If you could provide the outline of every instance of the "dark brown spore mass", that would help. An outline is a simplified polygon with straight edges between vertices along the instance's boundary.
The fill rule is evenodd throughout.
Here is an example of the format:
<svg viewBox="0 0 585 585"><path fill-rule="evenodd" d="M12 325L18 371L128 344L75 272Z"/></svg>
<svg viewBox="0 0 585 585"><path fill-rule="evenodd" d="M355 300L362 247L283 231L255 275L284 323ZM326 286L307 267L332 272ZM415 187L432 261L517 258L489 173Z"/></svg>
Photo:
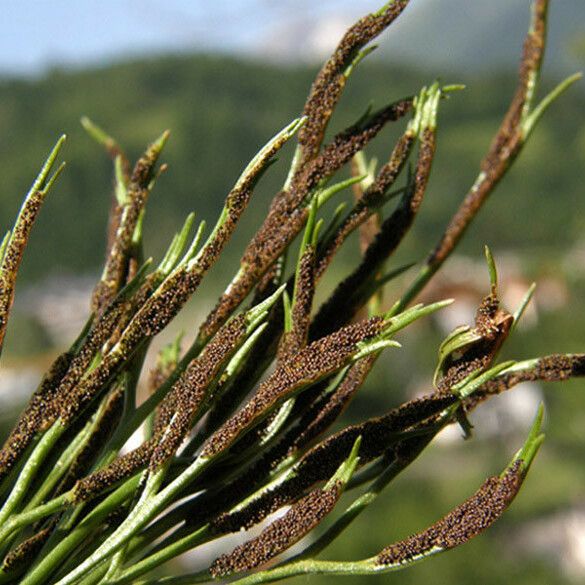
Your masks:
<svg viewBox="0 0 585 585"><path fill-rule="evenodd" d="M52 533L54 528L54 522L51 525L38 531L37 533L20 543L11 551L5 556L2 566L2 570L8 573L23 567L32 562L33 560L40 551Z"/></svg>
<svg viewBox="0 0 585 585"><path fill-rule="evenodd" d="M455 396L437 396L433 395L411 401L378 418L374 418L360 424L350 426L327 438L307 452L296 465L294 475L273 489L262 494L241 510L219 516L213 523L213 529L218 533L234 532L254 525L279 508L296 500L312 486L331 477L339 466L348 456L358 437L362 438L359 452L360 466L365 464L381 456L399 440L398 433L416 425L432 417L455 402Z"/></svg>
<svg viewBox="0 0 585 585"><path fill-rule="evenodd" d="M27 198L21 211L8 244L5 250L0 273L0 350L3 345L9 314L13 303L16 278L32 228L41 208L45 195L41 190L33 193Z"/></svg>
<svg viewBox="0 0 585 585"><path fill-rule="evenodd" d="M112 300L126 282L129 275L129 265L132 254L133 236L141 214L145 207L150 191L150 183L154 175L156 164L160 155L161 149L160 144L152 144L137 162L131 175L128 187L128 204L121 210L116 232L109 247L102 279L98 282L93 293L91 306L93 311L99 314Z"/></svg>
<svg viewBox="0 0 585 585"><path fill-rule="evenodd" d="M384 165L369 188L359 198L351 211L346 217L319 254L317 277L322 275L336 253L350 234L358 227L363 225L381 205L387 192L396 180L406 161L414 143L414 136L410 133L405 133L399 140L395 147L388 163ZM362 246L362 254L366 251L368 246L375 237L378 230L374 230L372 225L367 244Z"/></svg>
<svg viewBox="0 0 585 585"><path fill-rule="evenodd" d="M347 31L329 60L325 63L314 81L309 95L304 107L303 114L307 117L307 121L299 133L299 143L302 147L303 163L314 158L317 154L321 145L327 125L340 97L346 81L344 72L362 48L392 23L400 14L408 4L408 0L396 1L379 15L371 14L361 19Z"/></svg>
<svg viewBox="0 0 585 585"><path fill-rule="evenodd" d="M382 318L376 317L341 329L327 337L314 342L281 365L258 389L255 395L215 433L208 440L202 451L202 456L207 457L215 456L233 443L251 424L264 418L277 403L289 397L304 386L317 381L324 376L336 371L345 365L356 351L358 342L373 338L381 332L386 323Z"/></svg>
<svg viewBox="0 0 585 585"><path fill-rule="evenodd" d="M245 337L246 333L246 324L244 315L238 315L223 326L205 348L200 357L194 359L173 387L169 395L169 399L174 406L172 415L166 415L169 420L167 428L161 430L161 438L154 451L149 464L149 469L154 470L174 455L187 435L191 428L193 419L206 397L209 387L227 361Z"/></svg>
<svg viewBox="0 0 585 585"><path fill-rule="evenodd" d="M523 142L523 134L520 122L528 93L528 83L531 75L539 70L544 52L546 27L545 20L547 5L547 0L538 0L535 4L535 21L534 32L529 32L525 40L524 51L520 67L518 86L512 102L487 154L480 165L484 175L481 181L472 187L457 210L437 245L427 260L427 264L437 269L451 253L480 209L499 182L519 152Z"/></svg>
<svg viewBox="0 0 585 585"><path fill-rule="evenodd" d="M278 359L279 363L291 357L305 347L307 342L315 285L315 250L313 246L309 246L301 256L298 277L295 283L295 296L293 303L291 319L292 323L292 330L283 334L278 351Z"/></svg>
<svg viewBox="0 0 585 585"><path fill-rule="evenodd" d="M221 577L235 572L248 571L264 564L300 540L322 521L325 516L331 512L341 493L341 484L336 484L329 490L316 489L300 500L281 518L275 521L262 531L259 536L237 547L230 553L222 555L212 563L210 570L213 577Z"/></svg>
<svg viewBox="0 0 585 585"><path fill-rule="evenodd" d="M0 481L8 474L20 456L31 443L37 432L44 428L47 422L55 421L56 414L53 405L53 401L60 383L68 369L73 356L67 352L57 358L33 395L29 403L9 435L0 452Z"/></svg>
<svg viewBox="0 0 585 585"><path fill-rule="evenodd" d="M394 121L402 117L412 109L412 99L406 99L387 106L361 122L338 134L317 158L300 167L294 176L289 191L283 191L277 194L263 223L244 251L241 262L243 270L231 285L229 290L223 294L201 328L200 336L208 337L224 322L227 317L245 298L265 272L269 269L304 226L308 215L308 209L304 204L308 195L321 180L329 177L351 159L351 157L375 137L388 121Z"/></svg>
<svg viewBox="0 0 585 585"><path fill-rule="evenodd" d="M373 354L361 359L352 365L337 389L331 394L316 402L301 419L299 426L304 429L294 443L294 448L299 449L310 443L314 439L323 433L345 410L367 377L377 357Z"/></svg>
<svg viewBox="0 0 585 585"><path fill-rule="evenodd" d="M436 547L444 550L456 547L468 541L493 524L507 508L517 494L523 480L521 469L521 461L517 461L502 477L497 476L488 479L474 495L429 528L404 540L387 547L380 552L376 561L379 565L392 565L408 562L419 555L426 553Z"/></svg>
<svg viewBox="0 0 585 585"><path fill-rule="evenodd" d="M107 402L98 424L82 449L71 465L66 474L58 486L56 493L62 493L70 489L76 481L86 473L115 429L121 417L123 407L124 393L125 386L121 385L113 391L107 400Z"/></svg>
<svg viewBox="0 0 585 585"><path fill-rule="evenodd" d="M195 266L191 270L179 269L161 285L154 295L149 297L130 322L120 338L116 352L109 353L98 367L79 383L64 404L61 416L66 420L71 419L95 397L124 361L128 359L146 338L155 336L171 321L198 287L207 272L216 261L236 226L237 222L248 202L251 194L250 186L262 171L261 163L243 184L233 190L227 197L228 213L223 224L217 231L213 240L205 246ZM276 145L263 160L265 164L276 149Z"/></svg>
<svg viewBox="0 0 585 585"><path fill-rule="evenodd" d="M74 488L73 499L75 503L78 503L90 500L98 495L106 489L116 484L122 480L130 477L140 469L146 466L150 458L155 446L155 441L151 439L125 455L120 456L105 468L101 469L77 482Z"/></svg>
<svg viewBox="0 0 585 585"><path fill-rule="evenodd" d="M455 355L446 357L442 366L443 375L437 384L438 393L449 393L454 385L462 381L473 372L486 370L492 363L495 356L508 336L513 322L513 316L500 308L500 303L494 286L494 290L482 300L476 314L474 331L480 338L461 350Z"/></svg>
<svg viewBox="0 0 585 585"><path fill-rule="evenodd" d="M469 411L482 402L511 388L520 383L529 381L562 382L574 377L585 377L585 354L566 355L560 354L554 354L539 359L534 367L499 376L485 384L469 398L465 402L465 406Z"/></svg>
<svg viewBox="0 0 585 585"><path fill-rule="evenodd" d="M430 174L435 150L435 133L428 128L422 135L414 181L395 211L383 222L379 232L364 254L362 261L355 270L338 285L332 294L320 308L315 317L311 326L310 337L312 339L335 330L352 318L366 300L359 295L362 287L381 267L402 241L411 226L420 207Z"/></svg>

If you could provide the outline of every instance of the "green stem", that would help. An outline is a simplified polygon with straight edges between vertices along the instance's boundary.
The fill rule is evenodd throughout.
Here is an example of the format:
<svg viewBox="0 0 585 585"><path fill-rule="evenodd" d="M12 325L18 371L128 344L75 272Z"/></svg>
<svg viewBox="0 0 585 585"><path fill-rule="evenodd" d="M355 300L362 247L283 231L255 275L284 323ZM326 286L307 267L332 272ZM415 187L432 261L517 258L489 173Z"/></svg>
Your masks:
<svg viewBox="0 0 585 585"><path fill-rule="evenodd" d="M3 526L24 497L31 483L35 478L42 464L49 453L66 429L66 428L57 421L42 437L34 449L18 477L16 482L12 490L0 512L0 526Z"/></svg>
<svg viewBox="0 0 585 585"><path fill-rule="evenodd" d="M155 517L170 503L177 494L181 493L186 486L208 466L212 459L198 458L180 475L156 495L146 494L129 514L126 519L107 541L93 554L84 561L73 571L57 583L60 585L71 585L94 568L112 555L135 535ZM154 478L151 483L155 484L156 480Z"/></svg>
<svg viewBox="0 0 585 585"><path fill-rule="evenodd" d="M76 459L86 445L88 440L98 427L100 423L100 419L106 406L108 399L106 395L94 416L75 437L63 452L36 493L31 499L25 508L25 512L33 509L38 506L47 498L69 467Z"/></svg>
<svg viewBox="0 0 585 585"><path fill-rule="evenodd" d="M200 353L202 346L196 342L191 346L167 380L137 408L129 413L124 425L119 425L111 441L107 452L98 467L103 466L103 461L112 460L131 436L143 423L165 397L180 375L191 361Z"/></svg>
<svg viewBox="0 0 585 585"><path fill-rule="evenodd" d="M207 541L210 534L209 525L205 525L192 533L181 538L164 548L148 556L125 571L118 575L115 579L107 581L107 585L121 585L125 583L134 583L136 578L146 573L159 566L165 562Z"/></svg>
<svg viewBox="0 0 585 585"><path fill-rule="evenodd" d="M341 575L367 575L388 572L390 568L375 564L374 560L368 560L352 562L342 562L318 560L302 560L269 570L260 572L237 580L232 583L240 585L249 585L272 582L301 575L318 574ZM196 580L198 576L194 575L190 580L188 576L177 579L163 579L151 582L167 585L186 585L201 582ZM399 570L401 566L393 566L390 570Z"/></svg>
<svg viewBox="0 0 585 585"><path fill-rule="evenodd" d="M15 531L34 523L63 509L69 502L69 493L65 493L45 504L39 506L26 512L13 516L6 521L0 530L0 542L2 542Z"/></svg>
<svg viewBox="0 0 585 585"><path fill-rule="evenodd" d="M129 480L106 498L87 515L76 528L71 531L64 539L55 546L51 548L38 564L32 568L31 572L27 574L21 582L21 585L40 585L48 582L49 578L85 539L96 532L96 526L133 495L138 485L140 477L138 475Z"/></svg>

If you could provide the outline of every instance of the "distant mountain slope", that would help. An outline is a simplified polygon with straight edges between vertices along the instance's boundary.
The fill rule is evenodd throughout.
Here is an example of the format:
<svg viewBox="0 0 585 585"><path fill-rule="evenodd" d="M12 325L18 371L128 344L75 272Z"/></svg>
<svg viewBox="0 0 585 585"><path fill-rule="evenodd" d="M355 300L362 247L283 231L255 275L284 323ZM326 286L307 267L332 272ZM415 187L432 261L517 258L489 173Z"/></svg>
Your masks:
<svg viewBox="0 0 585 585"><path fill-rule="evenodd" d="M412 15L405 15L403 26L397 26L394 39L390 36L385 46L388 51L398 49L416 60L444 64L448 62L460 63L467 68L482 68L486 62L492 67L504 66L516 55L521 41L520 32L525 30L531 4L530 0L416 0L412 5ZM548 66L552 68L583 68L585 62L577 63L577 57L571 54L570 43L579 35L585 36L585 2L581 0L557 0L551 2L549 14L549 39Z"/></svg>
<svg viewBox="0 0 585 585"><path fill-rule="evenodd" d="M478 70L508 66L518 53L522 35L526 28L530 12L530 0L413 0L405 12L383 37L381 44L384 59L391 59L393 63L405 60L421 65L459 70ZM302 12L295 19L270 33L268 38L259 43L261 53L280 58L309 60L322 57L325 51L329 50L344 29L351 24L351 19L345 12L333 19L329 11L325 20L304 18ZM585 57L580 59L571 47L580 38L585 38L585 0L556 0L551 3L550 14L548 67L563 71L585 67ZM357 12L355 4L352 9Z"/></svg>

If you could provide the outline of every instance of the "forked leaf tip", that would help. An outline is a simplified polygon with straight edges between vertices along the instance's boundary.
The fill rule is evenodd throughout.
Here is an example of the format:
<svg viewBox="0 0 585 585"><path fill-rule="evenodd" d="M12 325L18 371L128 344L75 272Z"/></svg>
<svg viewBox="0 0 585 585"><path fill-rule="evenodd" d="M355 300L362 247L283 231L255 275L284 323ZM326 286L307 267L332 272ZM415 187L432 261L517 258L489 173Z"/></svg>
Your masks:
<svg viewBox="0 0 585 585"><path fill-rule="evenodd" d="M521 469L523 474L526 474L532 462L544 440L545 436L541 431L544 415L544 406L542 402L539 407L527 438L523 446L515 455L509 467L513 466L516 462L521 461Z"/></svg>
<svg viewBox="0 0 585 585"><path fill-rule="evenodd" d="M484 250L486 261L488 268L490 279L490 281L492 288L496 288L498 284L498 279L497 270L494 258L490 249L488 245L484 245Z"/></svg>

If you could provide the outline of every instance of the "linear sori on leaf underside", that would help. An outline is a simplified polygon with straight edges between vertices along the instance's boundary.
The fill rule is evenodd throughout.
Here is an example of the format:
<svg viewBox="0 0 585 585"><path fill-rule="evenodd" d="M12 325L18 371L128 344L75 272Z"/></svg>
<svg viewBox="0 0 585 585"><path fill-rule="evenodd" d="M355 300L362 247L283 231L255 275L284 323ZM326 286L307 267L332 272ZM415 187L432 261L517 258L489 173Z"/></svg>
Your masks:
<svg viewBox="0 0 585 585"><path fill-rule="evenodd" d="M518 76L517 89L470 188L412 279L408 272L416 263L397 262L396 254L415 228L432 190L432 172L440 142L440 113L463 87L435 81L404 96L388 95L385 103L354 114L353 124L336 127L335 111L345 89L373 48L370 43L408 9L408 0L393 0L351 26L317 75L299 117L269 139L237 178L211 231L190 212L159 260L144 257L146 205L167 165L161 162L170 133L165 130L133 165L118 142L87 117L81 124L113 160L114 183L104 266L92 293L86 325L68 349L55 359L0 449L0 584L48 585L186 584L229 580L244 585L309 574L366 575L396 571L461 545L488 529L517 497L541 443L542 406L525 443L501 474L488 478L474 494L435 523L360 560L330 561L320 556L416 460L434 456L427 448L448 425L459 425L467 438L474 436L469 416L486 402L526 381L558 382L585 375L585 353L559 353L517 361L501 358L535 290L531 286L518 307L506 308L501 301L496 260L487 246L485 296L478 299L475 320L456 328L438 347L437 363L429 364L410 352L409 331L433 339L426 326L458 299L415 301L458 246L479 211L514 164L547 109L578 77L569 77L538 104L536 98L545 45L548 1L535 0ZM35 221L48 194L58 189L63 136L51 151L0 248L0 347L1 351L16 290L17 274ZM376 416L347 423L343 416L377 364L389 357L393 368L406 368L420 382L423 369L433 372L424 395L381 409L378 396ZM154 353L151 345L195 296L210 270L223 266L224 251L244 216L258 226L211 311L199 322L190 323L188 309L180 314L185 331ZM226 534L250 530L237 547L227 545L194 574L164 576L169 561L214 541L219 549ZM256 218L255 189L269 168L276 163L289 166L264 218ZM337 253L353 245L353 233L359 235L359 255L354 266L331 286ZM396 139L379 168L366 151L391 126ZM141 441L129 451L126 444L132 435ZM286 144L296 144L288 159Z"/></svg>

